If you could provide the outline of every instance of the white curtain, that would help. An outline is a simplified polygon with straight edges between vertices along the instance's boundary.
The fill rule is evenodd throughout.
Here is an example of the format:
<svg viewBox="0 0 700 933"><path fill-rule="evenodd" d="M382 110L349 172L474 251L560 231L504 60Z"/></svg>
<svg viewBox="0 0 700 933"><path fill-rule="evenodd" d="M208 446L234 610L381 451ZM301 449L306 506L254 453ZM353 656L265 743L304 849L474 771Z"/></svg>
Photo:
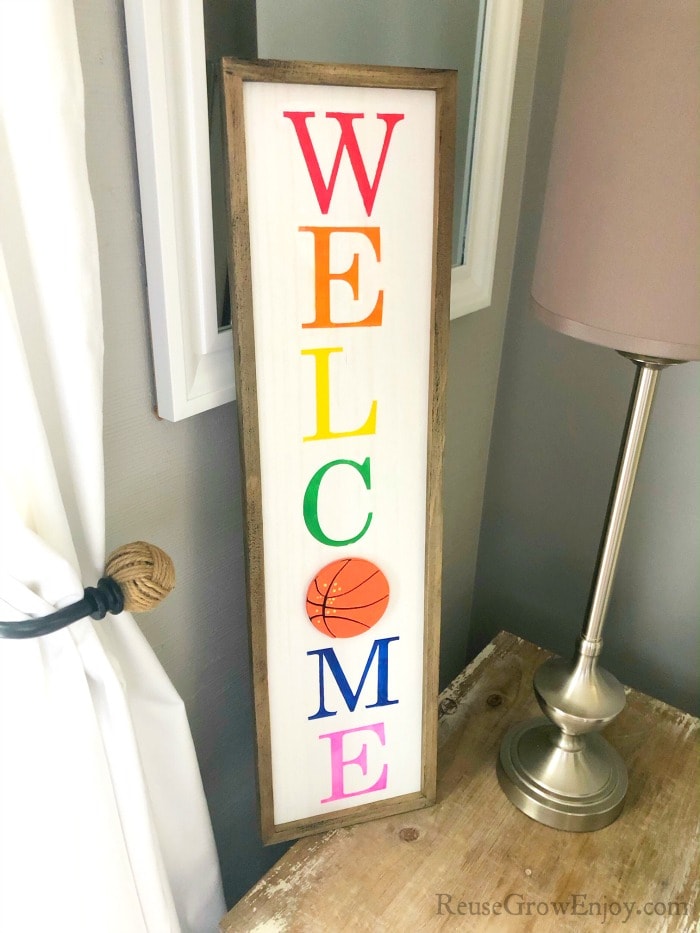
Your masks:
<svg viewBox="0 0 700 933"><path fill-rule="evenodd" d="M98 622L85 619L51 635L29 640L0 639L0 929L5 933L130 933L213 932L224 910L219 871L207 809L183 705L132 618L127 613ZM0 0L0 620L18 620L47 613L76 599L101 576L105 555L102 432L102 329L98 256L94 214L87 176L82 84L72 0Z"/></svg>

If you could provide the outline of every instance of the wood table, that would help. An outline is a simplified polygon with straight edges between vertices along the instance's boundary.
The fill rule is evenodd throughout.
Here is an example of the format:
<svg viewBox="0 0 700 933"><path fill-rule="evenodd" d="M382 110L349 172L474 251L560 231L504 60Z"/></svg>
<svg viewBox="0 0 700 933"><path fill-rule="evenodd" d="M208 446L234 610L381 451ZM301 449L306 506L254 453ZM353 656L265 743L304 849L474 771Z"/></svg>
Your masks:
<svg viewBox="0 0 700 933"><path fill-rule="evenodd" d="M698 719L630 689L626 708L605 733L628 765L630 785L623 813L610 827L591 833L567 833L540 825L513 807L499 789L495 766L500 740L510 725L539 713L532 691L533 671L549 654L531 644L503 631L439 697L438 801L434 807L301 839L221 921L221 933L366 933L407 933L438 930L533 931L586 931L619 926L630 931L689 931L699 929L700 893Z"/></svg>

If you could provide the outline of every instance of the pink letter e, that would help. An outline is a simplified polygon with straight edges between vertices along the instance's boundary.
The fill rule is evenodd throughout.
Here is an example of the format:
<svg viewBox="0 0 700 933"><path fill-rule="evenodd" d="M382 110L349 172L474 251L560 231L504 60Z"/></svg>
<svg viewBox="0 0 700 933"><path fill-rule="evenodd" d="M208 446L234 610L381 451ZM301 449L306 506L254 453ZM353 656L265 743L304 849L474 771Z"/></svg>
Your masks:
<svg viewBox="0 0 700 933"><path fill-rule="evenodd" d="M343 776L345 767L352 765L358 765L361 769L363 775L367 776L367 745L363 744L360 753L354 758L345 760L343 756L343 744L344 736L354 732L370 731L376 733L383 747L385 743L384 722L339 731L319 736L320 740L327 737L330 741L332 792L330 796L319 802L324 803L385 789L387 785L387 779L388 765L385 763L378 779L372 786L363 789L345 793Z"/></svg>

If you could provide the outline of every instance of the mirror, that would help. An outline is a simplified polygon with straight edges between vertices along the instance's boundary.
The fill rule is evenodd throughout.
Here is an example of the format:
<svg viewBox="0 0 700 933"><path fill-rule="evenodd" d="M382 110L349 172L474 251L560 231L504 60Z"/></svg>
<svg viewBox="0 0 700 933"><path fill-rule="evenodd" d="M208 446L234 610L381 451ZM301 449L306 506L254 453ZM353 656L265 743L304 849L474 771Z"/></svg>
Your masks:
<svg viewBox="0 0 700 933"><path fill-rule="evenodd" d="M231 313L227 263L228 228L223 154L224 148L219 64L222 57L229 56L245 59L257 58L256 0L202 0L203 9L207 92L214 256L214 265L217 323L218 330L228 330L231 325Z"/></svg>
<svg viewBox="0 0 700 933"><path fill-rule="evenodd" d="M161 417L176 421L234 399L234 383L225 266L226 216L222 210L223 176L215 67L205 64L227 54L253 58L256 48L260 57L457 68L459 75L459 116L451 312L453 319L490 305L522 0L435 0L421 5L410 0L292 0L168 0L124 0L138 162L158 412Z"/></svg>
<svg viewBox="0 0 700 933"><path fill-rule="evenodd" d="M455 200L453 212L453 265L460 266L463 262L474 122L486 0L434 0L428 5L417 5L411 0L298 0L285 0L284 5L274 0L257 0L257 45L260 58L453 69L458 70L458 114L455 167ZM252 58L253 45L234 20L234 7L219 0L204 0L204 11L214 238L218 324L220 330L231 325L226 263L227 242L220 96L218 63L223 54Z"/></svg>

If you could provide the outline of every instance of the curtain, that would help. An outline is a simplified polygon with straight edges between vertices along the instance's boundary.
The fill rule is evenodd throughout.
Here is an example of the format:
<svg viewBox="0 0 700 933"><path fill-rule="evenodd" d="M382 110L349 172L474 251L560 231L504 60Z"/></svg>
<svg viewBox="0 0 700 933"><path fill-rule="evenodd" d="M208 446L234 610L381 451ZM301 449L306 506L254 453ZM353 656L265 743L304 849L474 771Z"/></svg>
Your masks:
<svg viewBox="0 0 700 933"><path fill-rule="evenodd" d="M15 933L49 930L70 933L165 933L169 931L212 933L225 910L211 827L183 704L129 614L94 622L87 618L51 635L27 640L0 639L0 930ZM45 614L74 601L103 574L105 536L102 435L102 329L97 241L86 163L82 84L72 0L0 0L0 619L17 620Z"/></svg>

